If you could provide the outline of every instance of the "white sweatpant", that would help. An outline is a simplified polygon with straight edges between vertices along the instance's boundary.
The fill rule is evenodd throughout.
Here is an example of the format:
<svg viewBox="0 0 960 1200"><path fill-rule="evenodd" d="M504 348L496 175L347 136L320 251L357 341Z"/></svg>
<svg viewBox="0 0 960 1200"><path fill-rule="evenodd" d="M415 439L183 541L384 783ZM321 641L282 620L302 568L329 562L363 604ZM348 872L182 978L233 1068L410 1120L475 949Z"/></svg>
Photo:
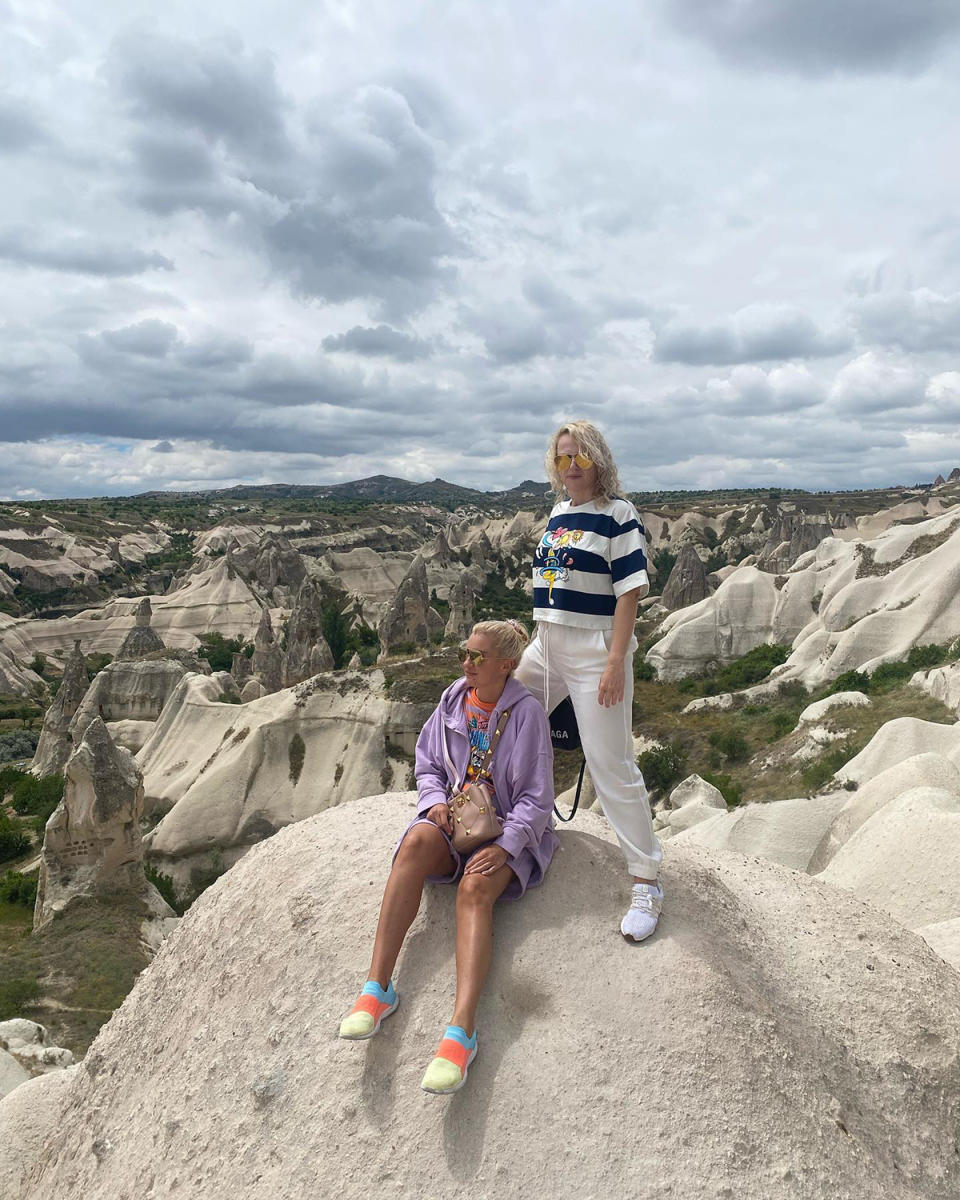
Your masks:
<svg viewBox="0 0 960 1200"><path fill-rule="evenodd" d="M538 699L548 713L569 694L577 720L585 758L602 808L620 843L630 874L647 879L657 878L663 855L653 830L645 782L634 758L632 732L633 654L637 644L634 638L624 660L625 676L624 700L608 709L597 702L598 686L606 664L611 633L540 621L537 625L537 633L525 650L514 676Z"/></svg>

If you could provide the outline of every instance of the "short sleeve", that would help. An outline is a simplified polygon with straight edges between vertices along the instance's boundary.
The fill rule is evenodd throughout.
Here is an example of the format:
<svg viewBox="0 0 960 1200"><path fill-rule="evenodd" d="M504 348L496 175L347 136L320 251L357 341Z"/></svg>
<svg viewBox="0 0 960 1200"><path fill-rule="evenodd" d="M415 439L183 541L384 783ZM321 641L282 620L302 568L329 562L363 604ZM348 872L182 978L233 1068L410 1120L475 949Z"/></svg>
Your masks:
<svg viewBox="0 0 960 1200"><path fill-rule="evenodd" d="M645 533L637 513L632 504L624 501L616 506L615 523L610 542L610 567L614 595L618 597L639 588L643 596L649 589L649 579L647 573L647 560L645 552Z"/></svg>

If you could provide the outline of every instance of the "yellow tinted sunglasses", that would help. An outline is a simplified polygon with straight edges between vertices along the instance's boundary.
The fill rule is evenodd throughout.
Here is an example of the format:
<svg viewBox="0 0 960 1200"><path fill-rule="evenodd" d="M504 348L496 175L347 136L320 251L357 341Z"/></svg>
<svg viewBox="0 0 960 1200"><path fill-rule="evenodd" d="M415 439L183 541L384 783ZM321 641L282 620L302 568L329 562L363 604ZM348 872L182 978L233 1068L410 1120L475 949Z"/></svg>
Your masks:
<svg viewBox="0 0 960 1200"><path fill-rule="evenodd" d="M469 659L474 666L479 666L484 662L487 656L484 652L466 647L466 645L461 644L458 650L458 658L461 663L465 663Z"/></svg>
<svg viewBox="0 0 960 1200"><path fill-rule="evenodd" d="M555 465L559 473L565 473L570 467L573 462L582 470L587 470L594 465L594 460L582 453L579 452L573 456L566 454L558 454L555 458Z"/></svg>

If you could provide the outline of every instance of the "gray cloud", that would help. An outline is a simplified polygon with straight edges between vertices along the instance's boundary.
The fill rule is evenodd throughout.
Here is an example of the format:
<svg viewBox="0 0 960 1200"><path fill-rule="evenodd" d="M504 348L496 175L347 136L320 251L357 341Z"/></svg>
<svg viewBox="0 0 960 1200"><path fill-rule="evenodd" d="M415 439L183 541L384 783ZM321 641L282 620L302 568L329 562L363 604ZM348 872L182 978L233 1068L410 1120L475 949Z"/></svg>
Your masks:
<svg viewBox="0 0 960 1200"><path fill-rule="evenodd" d="M431 356L433 348L427 341L404 333L384 324L373 327L356 326L341 334L324 337L322 347L329 352L346 351L369 357L387 357L406 362L410 362Z"/></svg>
<svg viewBox="0 0 960 1200"><path fill-rule="evenodd" d="M163 440L150 447L152 453L168 454L173 453L175 449L174 445L168 440Z"/></svg>
<svg viewBox="0 0 960 1200"><path fill-rule="evenodd" d="M336 302L365 297L375 301L385 316L401 316L421 309L454 281L455 271L443 260L465 253L465 247L439 209L436 197L437 164L434 148L426 133L418 126L406 98L392 89L372 86L360 90L336 111L315 110L312 116L310 158L318 165L317 180L310 194L291 203L285 216L262 231L270 258L301 294Z"/></svg>
<svg viewBox="0 0 960 1200"><path fill-rule="evenodd" d="M794 309L754 307L739 311L727 323L701 326L676 323L666 325L657 332L654 354L655 361L682 363L690 365L724 365L770 361L782 359L827 357L841 352L851 345L850 335L842 331L821 331L807 314Z"/></svg>
<svg viewBox="0 0 960 1200"><path fill-rule="evenodd" d="M49 237L22 227L0 229L0 259L20 265L59 271L109 277L130 276L157 269L172 271L175 267L172 261L159 253L142 251L135 248L92 238L71 236Z"/></svg>
<svg viewBox="0 0 960 1200"><path fill-rule="evenodd" d="M109 346L123 353L153 358L164 358L178 339L178 331L175 325L155 319L147 319L127 327L102 333L99 338Z"/></svg>
<svg viewBox="0 0 960 1200"><path fill-rule="evenodd" d="M0 154L11 154L20 153L47 140L48 135L40 122L22 101L7 95L0 95Z"/></svg>
<svg viewBox="0 0 960 1200"><path fill-rule="evenodd" d="M857 304L855 315L861 337L867 342L914 352L937 351L960 351L960 293L945 296L928 289L918 289L911 292L882 292L867 296Z"/></svg>
<svg viewBox="0 0 960 1200"><path fill-rule="evenodd" d="M664 9L677 28L709 45L721 56L735 62L818 75L834 72L914 72L926 65L945 42L955 37L960 27L960 7L952 0L799 0L665 0Z"/></svg>
<svg viewBox="0 0 960 1200"><path fill-rule="evenodd" d="M266 51L248 53L237 36L201 42L136 29L117 38L112 49L109 72L134 113L153 122L164 118L173 128L197 130L211 141L221 140L233 150L269 159L284 155L289 150L283 121L287 104L277 84L274 61Z"/></svg>

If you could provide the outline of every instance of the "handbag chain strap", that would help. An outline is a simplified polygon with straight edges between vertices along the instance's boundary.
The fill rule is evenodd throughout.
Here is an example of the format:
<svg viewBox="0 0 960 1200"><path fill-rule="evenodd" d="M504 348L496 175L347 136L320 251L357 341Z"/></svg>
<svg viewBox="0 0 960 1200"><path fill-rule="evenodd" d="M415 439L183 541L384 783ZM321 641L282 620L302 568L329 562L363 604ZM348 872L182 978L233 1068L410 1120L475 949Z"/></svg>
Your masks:
<svg viewBox="0 0 960 1200"><path fill-rule="evenodd" d="M489 768L492 757L511 712L511 708L506 708L501 714L494 733L489 743L488 748L480 768L480 775L489 777ZM456 778L446 742L445 727L441 718L441 738L444 755L451 775ZM452 789L452 795L462 790L463 784Z"/></svg>

